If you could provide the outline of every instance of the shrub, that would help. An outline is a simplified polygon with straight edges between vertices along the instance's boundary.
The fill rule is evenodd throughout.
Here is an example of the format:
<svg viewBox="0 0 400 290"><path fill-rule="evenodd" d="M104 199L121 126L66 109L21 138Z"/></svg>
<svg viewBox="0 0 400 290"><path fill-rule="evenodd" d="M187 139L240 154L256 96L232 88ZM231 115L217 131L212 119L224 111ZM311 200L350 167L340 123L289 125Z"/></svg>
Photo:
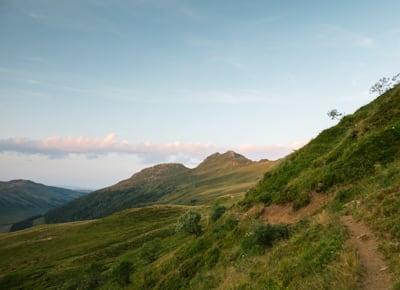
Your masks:
<svg viewBox="0 0 400 290"><path fill-rule="evenodd" d="M113 269L111 274L114 281L118 283L119 285L123 286L127 285L131 282L130 279L130 274L133 270L133 266L132 262L128 261L124 260L126 261L122 261Z"/></svg>
<svg viewBox="0 0 400 290"><path fill-rule="evenodd" d="M202 230L200 225L199 224L201 217L202 216L198 213L190 210L180 217L177 223L176 227L176 231L177 233L182 232L190 234L194 234L197 236L201 235Z"/></svg>
<svg viewBox="0 0 400 290"><path fill-rule="evenodd" d="M247 233L241 243L241 247L242 251L246 253L257 254L261 254L266 247L271 247L276 240L288 238L289 234L288 226L283 225L259 224L254 227L254 228L251 232Z"/></svg>
<svg viewBox="0 0 400 290"><path fill-rule="evenodd" d="M211 220L214 222L218 220L225 212L226 211L226 207L221 205L216 205L215 207L214 205L213 211L211 216Z"/></svg>

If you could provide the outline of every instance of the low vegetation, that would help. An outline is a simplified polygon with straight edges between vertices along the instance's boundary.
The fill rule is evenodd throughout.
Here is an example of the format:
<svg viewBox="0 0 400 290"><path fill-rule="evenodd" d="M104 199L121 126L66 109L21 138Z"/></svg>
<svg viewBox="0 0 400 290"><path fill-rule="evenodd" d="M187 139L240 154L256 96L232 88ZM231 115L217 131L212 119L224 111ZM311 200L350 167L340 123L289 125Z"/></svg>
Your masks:
<svg viewBox="0 0 400 290"><path fill-rule="evenodd" d="M111 275L114 282L118 283L121 286L125 286L129 284L130 284L131 280L130 281L130 276L133 271L133 263L129 261L125 260L126 261L122 261L115 266L111 271Z"/></svg>
<svg viewBox="0 0 400 290"><path fill-rule="evenodd" d="M259 223L253 227L253 229L246 233L244 237L241 242L241 248L244 253L254 253L252 254L263 253L266 247L271 247L276 240L285 239L289 237L289 231L287 225L282 225L260 224Z"/></svg>
<svg viewBox="0 0 400 290"><path fill-rule="evenodd" d="M211 216L211 220L214 222L218 220L224 214L226 210L226 207L218 204L214 206L213 209Z"/></svg>
<svg viewBox="0 0 400 290"><path fill-rule="evenodd" d="M202 216L198 213L193 211L188 211L178 219L178 221L176 225L176 232L178 233L182 233L193 234L197 236L201 235L202 229L200 224L199 224L201 217Z"/></svg>
<svg viewBox="0 0 400 290"><path fill-rule="evenodd" d="M345 263L357 263L356 257L345 248L346 234L334 216L323 221L313 218L293 226L261 224L257 218L240 220L235 216L240 212L228 211L214 222L207 224L205 219L199 219L200 215L205 217L213 213L212 209L197 208L198 215L187 207L175 206L159 206L125 211L97 221L78 222L73 224L45 225L14 233L0 235L0 268L4 276L0 278L0 288L11 289L20 287L41 289L51 287L62 289L119 289L124 286L133 289L186 289L235 288L246 289L263 288L320 289L319 286L337 285L339 289L352 289L344 285L354 285L358 276L350 277L341 271L344 264L350 272L355 270ZM187 220L201 223L204 228L200 236L191 231L175 233L176 223ZM41 250L46 246L46 254Z"/></svg>

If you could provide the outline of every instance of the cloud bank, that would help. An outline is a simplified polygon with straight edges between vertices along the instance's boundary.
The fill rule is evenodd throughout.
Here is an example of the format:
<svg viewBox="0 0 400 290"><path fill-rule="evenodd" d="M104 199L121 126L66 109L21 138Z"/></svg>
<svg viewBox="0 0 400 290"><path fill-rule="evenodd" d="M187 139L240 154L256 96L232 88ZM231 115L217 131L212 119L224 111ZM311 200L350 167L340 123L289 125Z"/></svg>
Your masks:
<svg viewBox="0 0 400 290"><path fill-rule="evenodd" d="M144 160L150 162L183 162L192 164L197 162L206 156L215 152L223 152L227 150L233 150L254 159L266 158L275 159L282 157L301 147L306 142L301 142L288 145L257 145L247 144L234 147L223 146L219 146L209 143L184 143L180 142L162 143L157 144L148 142L140 143L133 143L123 140L118 139L116 135L112 133L102 138L76 137L50 137L42 139L14 138L0 139L0 153L14 152L31 155L37 154L46 156L50 158L65 158L73 154L84 155L89 158L95 158L99 156L114 153L135 155Z"/></svg>

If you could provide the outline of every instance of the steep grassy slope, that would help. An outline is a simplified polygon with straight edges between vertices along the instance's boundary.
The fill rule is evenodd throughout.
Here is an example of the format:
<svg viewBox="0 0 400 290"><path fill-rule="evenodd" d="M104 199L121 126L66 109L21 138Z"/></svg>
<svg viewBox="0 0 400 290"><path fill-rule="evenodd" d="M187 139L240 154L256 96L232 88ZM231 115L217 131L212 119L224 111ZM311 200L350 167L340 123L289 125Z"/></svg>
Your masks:
<svg viewBox="0 0 400 290"><path fill-rule="evenodd" d="M263 179L246 197L246 202L259 201L266 203L281 203L294 201L294 207L300 207L308 203L312 192L328 192L333 191L338 187L358 183L365 179L374 176L389 166L395 161L400 159L400 87L398 86L367 105L363 107L353 114L343 118L338 125L324 131L307 145L285 159L276 169L266 173Z"/></svg>
<svg viewBox="0 0 400 290"><path fill-rule="evenodd" d="M0 224L7 224L17 222L32 216L44 213L51 209L64 204L83 195L83 193L66 189L44 185L25 180L15 180L7 182L0 182Z"/></svg>
<svg viewBox="0 0 400 290"><path fill-rule="evenodd" d="M274 163L270 161L254 162L234 152L228 152L223 154L216 153L210 156L195 169L189 169L180 164L163 164L145 169L134 175L130 178L110 187L92 193L69 203L46 214L46 221L50 223L89 219L102 217L123 209L157 203L190 204L199 204L214 203L220 198L220 202L233 203L249 188L254 185L264 172L268 170Z"/></svg>
<svg viewBox="0 0 400 290"><path fill-rule="evenodd" d="M399 257L400 253L400 144L400 86L396 86L352 115L344 117L338 125L324 131L307 145L284 160L275 169L266 173L262 181L253 189L248 192L243 203L247 205L262 201L264 204L293 202L294 210L308 203L313 192L319 192L327 194L334 198L327 208L340 215L351 214L366 222L378 237L379 247L389 264L389 268L397 283L395 289L400 288L400 261Z"/></svg>

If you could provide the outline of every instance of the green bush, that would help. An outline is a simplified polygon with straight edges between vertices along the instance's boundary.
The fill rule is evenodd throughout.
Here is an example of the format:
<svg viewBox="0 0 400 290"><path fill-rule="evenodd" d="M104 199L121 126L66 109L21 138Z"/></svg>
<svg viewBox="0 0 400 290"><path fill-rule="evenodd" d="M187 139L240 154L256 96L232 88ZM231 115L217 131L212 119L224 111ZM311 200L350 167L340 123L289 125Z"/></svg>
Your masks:
<svg viewBox="0 0 400 290"><path fill-rule="evenodd" d="M221 205L216 205L215 207L214 205L213 211L211 216L211 220L214 222L218 220L225 212L226 211L226 207Z"/></svg>
<svg viewBox="0 0 400 290"><path fill-rule="evenodd" d="M130 280L130 275L133 270L133 266L132 262L124 260L120 262L117 266L112 269L111 275L114 281L118 283L119 285L124 286L128 285L131 281Z"/></svg>
<svg viewBox="0 0 400 290"><path fill-rule="evenodd" d="M246 253L255 254L261 254L266 247L271 247L275 241L281 239L285 239L289 237L289 230L287 226L288 225L286 225L257 224L251 232L246 233L244 238L242 239L241 246L242 251Z"/></svg>
<svg viewBox="0 0 400 290"><path fill-rule="evenodd" d="M201 215L198 213L190 210L180 217L177 223L176 227L176 231L177 233L182 232L190 234L194 234L197 236L201 235L202 230L201 226L199 223L201 219Z"/></svg>

